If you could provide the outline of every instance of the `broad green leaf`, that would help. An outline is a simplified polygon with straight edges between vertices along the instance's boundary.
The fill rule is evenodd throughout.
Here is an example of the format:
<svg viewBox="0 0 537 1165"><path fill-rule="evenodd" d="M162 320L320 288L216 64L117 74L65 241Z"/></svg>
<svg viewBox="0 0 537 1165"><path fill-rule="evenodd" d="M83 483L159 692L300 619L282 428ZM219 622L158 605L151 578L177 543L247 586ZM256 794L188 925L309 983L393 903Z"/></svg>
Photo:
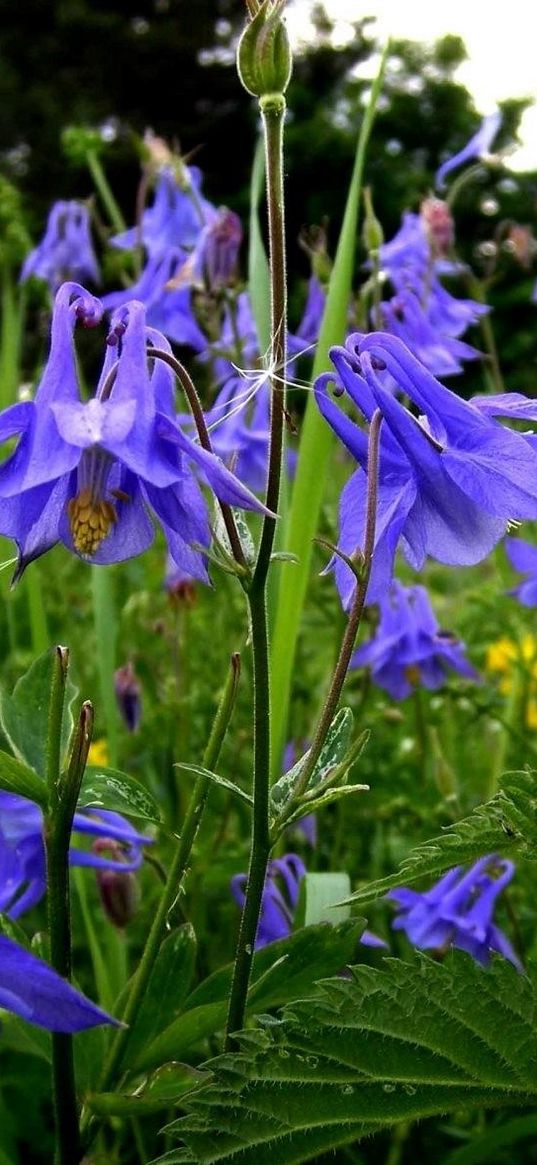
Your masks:
<svg viewBox="0 0 537 1165"><path fill-rule="evenodd" d="M17 683L11 696L0 690L0 723L16 757L30 767L40 777L44 778L46 770L46 749L50 695L54 663L54 648L36 659ZM67 679L62 728L62 756L65 756L73 725L71 707L78 691L68 675Z"/></svg>
<svg viewBox="0 0 537 1165"><path fill-rule="evenodd" d="M21 761L0 750L0 788L10 792L33 800L43 808L47 805L47 788L44 780L39 777L36 772Z"/></svg>
<svg viewBox="0 0 537 1165"><path fill-rule="evenodd" d="M197 947L195 933L191 925L187 923L173 931L163 942L154 965L141 1005L129 1035L128 1045L130 1058L134 1061L139 1052L150 1044L180 1013L190 988L195 962Z"/></svg>
<svg viewBox="0 0 537 1165"><path fill-rule="evenodd" d="M348 874L344 872L332 872L318 873L306 873L301 885L301 898L304 902L299 905L298 918L303 909L304 923L306 927L323 922L334 924L344 921L348 918L350 908L346 906L336 905L349 895L350 881Z"/></svg>
<svg viewBox="0 0 537 1165"><path fill-rule="evenodd" d="M248 1014L252 1015L311 993L315 981L328 975L335 974L355 960L363 924L355 919L336 926L319 925L306 928L285 939L271 944L255 954L248 1003ZM182 1059L189 1048L199 1043L208 1036L223 1029L225 1024L232 969L230 964L205 980L186 1000L183 1014L176 1020L138 1056L134 1065L135 1070L150 1068L170 1059Z"/></svg>
<svg viewBox="0 0 537 1165"><path fill-rule="evenodd" d="M342 760L350 747L354 720L351 710L345 706L337 712L331 724L323 747L308 784L308 791L315 789ZM275 816L281 814L291 799L295 786L308 755L307 751L293 766L276 781L271 790L271 808ZM306 811L303 807L300 816Z"/></svg>
<svg viewBox="0 0 537 1165"><path fill-rule="evenodd" d="M152 795L140 782L118 770L103 766L87 766L82 783L79 798L79 805L85 808L94 807L124 813L160 824L162 815L159 805Z"/></svg>
<svg viewBox="0 0 537 1165"><path fill-rule="evenodd" d="M121 1117L142 1116L152 1112L156 1112L171 1105L205 1079L205 1074L186 1064L172 1063L163 1065L158 1071L142 1079L131 1092L100 1093L87 1096L86 1100L89 1107L96 1114L104 1117L117 1116Z"/></svg>
<svg viewBox="0 0 537 1165"><path fill-rule="evenodd" d="M334 446L334 436L321 415L310 393L301 432L300 447L287 526L286 545L278 548L297 556L299 562L291 567L282 563L278 605L272 648L272 750L276 775L280 772L284 745L296 648L305 596L310 574L313 540L317 530L330 456ZM312 379L330 369L329 347L342 343L345 337L355 258L355 244L363 174L368 143L382 86L387 50L383 55L378 75L372 86L370 99L361 126L352 176L313 367Z"/></svg>
<svg viewBox="0 0 537 1165"><path fill-rule="evenodd" d="M26 1055L32 1055L51 1063L52 1055L50 1032L29 1023L18 1016L0 1009L0 1051L10 1049Z"/></svg>
<svg viewBox="0 0 537 1165"><path fill-rule="evenodd" d="M422 878L434 879L453 866L469 864L487 853L499 853L502 857L511 856L537 861L537 774L531 772L507 773L502 782L502 787L490 801L477 807L468 817L445 829L443 833L411 851L394 874L370 883L354 893L348 901L361 906L377 899L396 886L409 885Z"/></svg>
<svg viewBox="0 0 537 1165"><path fill-rule="evenodd" d="M184 1146L161 1157L161 1165L177 1162L217 1165L300 1165L325 1152L395 1124L474 1107L535 1106L537 1098L537 1036L535 1031L536 997L533 983L500 958L486 972L468 956L457 952L442 965L424 958L410 964L388 959L381 970L358 966L352 980L337 978L319 985L317 998L297 1001L285 1009L281 1018L242 1034L242 1050L233 1056L221 1056L204 1066L212 1073L211 1081L182 1100L186 1115L167 1128L168 1135L179 1138Z"/></svg>
<svg viewBox="0 0 537 1165"><path fill-rule="evenodd" d="M174 767L201 777L237 795L251 807L253 804L253 797L233 782L201 766L189 763L177 762Z"/></svg>

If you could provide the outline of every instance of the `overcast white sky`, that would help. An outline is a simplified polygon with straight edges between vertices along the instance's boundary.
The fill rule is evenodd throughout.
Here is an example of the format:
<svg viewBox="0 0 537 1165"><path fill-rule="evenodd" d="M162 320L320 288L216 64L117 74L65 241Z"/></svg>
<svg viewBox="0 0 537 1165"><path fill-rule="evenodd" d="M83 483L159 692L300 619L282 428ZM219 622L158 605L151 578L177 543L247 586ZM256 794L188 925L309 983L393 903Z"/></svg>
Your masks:
<svg viewBox="0 0 537 1165"><path fill-rule="evenodd" d="M455 76L472 92L478 110L484 114L492 111L500 99L527 95L537 99L537 8L532 0L509 0L504 4L495 4L490 0L451 0L447 3L418 0L354 0L324 0L325 9L337 20L336 36L343 44L352 32L347 22L369 15L375 16L378 36L383 42L389 35L422 41L432 41L447 33L456 33L464 39L469 58ZM524 116L521 134L525 146L509 159L509 165L516 169L537 169L537 105ZM312 0L291 0L285 15L290 34L295 42L307 32Z"/></svg>

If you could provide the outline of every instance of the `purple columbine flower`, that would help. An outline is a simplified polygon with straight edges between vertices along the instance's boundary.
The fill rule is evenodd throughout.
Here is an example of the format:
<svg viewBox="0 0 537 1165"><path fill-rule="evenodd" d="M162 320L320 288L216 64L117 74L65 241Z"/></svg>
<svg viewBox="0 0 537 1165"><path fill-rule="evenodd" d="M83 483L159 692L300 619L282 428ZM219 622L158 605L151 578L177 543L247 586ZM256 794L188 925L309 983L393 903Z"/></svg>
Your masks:
<svg viewBox="0 0 537 1165"><path fill-rule="evenodd" d="M406 888L399 888L389 891L386 897L397 905L400 911L392 922L393 929L404 931L412 944L418 948L442 950L452 946L467 952L484 967L489 965L492 952L497 952L510 961L521 972L523 967L508 939L492 920L497 897L513 877L515 868L513 863L493 855L487 855L480 859L465 874L462 866L456 867L443 876L429 891L422 893Z"/></svg>
<svg viewBox="0 0 537 1165"><path fill-rule="evenodd" d="M388 594L379 602L380 618L374 637L354 653L349 668L371 667L373 681L395 699L404 700L418 685L434 691L446 682L446 670L451 669L476 682L480 676L464 657L464 645L451 633L441 630L430 603L426 589L421 586L405 587L395 579Z"/></svg>
<svg viewBox="0 0 537 1165"><path fill-rule="evenodd" d="M502 115L498 110L484 117L478 130L460 151L444 162L437 171L435 179L436 186L440 189L444 188L446 175L467 161L485 158L490 154L490 149L502 123Z"/></svg>
<svg viewBox="0 0 537 1165"><path fill-rule="evenodd" d="M504 544L507 556L513 568L520 573L528 575L519 585L508 592L511 595L515 596L522 605L529 607L537 607L537 547L521 539L507 537Z"/></svg>
<svg viewBox="0 0 537 1165"><path fill-rule="evenodd" d="M52 1031L72 1033L105 1023L117 1025L117 1021L104 1012L74 988L43 961L2 934L0 938L0 1007L12 1012L27 1021Z"/></svg>
<svg viewBox="0 0 537 1165"><path fill-rule="evenodd" d="M428 199L423 203L421 215L405 212L402 226L393 239L380 248L380 263L396 292L392 298L381 303L373 318L376 325L400 337L434 375L441 376L459 374L463 369L463 361L479 358L481 353L458 338L490 308L473 300L459 300L446 291L437 276L444 274L457 274L461 266L446 257L446 252L452 240L453 220L439 199Z"/></svg>
<svg viewBox="0 0 537 1165"><path fill-rule="evenodd" d="M44 237L40 244L26 257L19 280L24 281L33 276L47 282L53 295L65 280L88 281L97 285L100 281L100 274L91 239L89 212L87 206L77 201L58 201L53 206L50 212Z"/></svg>
<svg viewBox="0 0 537 1165"><path fill-rule="evenodd" d="M157 180L153 205L143 212L140 228L134 227L111 238L112 245L121 249L133 249L142 243L150 257L160 257L170 248L186 248L190 250L195 244L201 230L216 214L215 207L201 195L202 173L197 167L189 167L183 164L180 170L180 181L176 170L166 166L160 173Z"/></svg>
<svg viewBox="0 0 537 1165"><path fill-rule="evenodd" d="M191 302L192 294L190 286L172 286L186 262L187 251L179 247L170 247L164 252L151 255L137 282L129 287L104 295L101 302L106 311L116 311L135 299L144 304L146 311L146 323L177 344L188 346L198 353L205 350L208 342L195 317Z"/></svg>
<svg viewBox="0 0 537 1165"><path fill-rule="evenodd" d="M254 948L258 950L273 942L287 937L293 929L294 917L299 898L300 884L307 871L300 857L292 852L279 859L273 859L268 863L266 880L261 903L261 911ZM231 881L231 891L242 910L245 902L247 881L247 874L236 874ZM384 948L388 945L372 932L365 930L359 940L363 945Z"/></svg>
<svg viewBox="0 0 537 1165"><path fill-rule="evenodd" d="M237 214L225 207L221 207L201 231L194 247L184 264L173 279L175 287L180 287L195 284L211 292L216 292L234 283L236 278L239 251L243 234L241 220Z"/></svg>
<svg viewBox="0 0 537 1165"><path fill-rule="evenodd" d="M65 284L57 294L53 316L50 354L34 401L20 402L0 414L0 441L20 434L18 446L0 468L0 532L18 542L19 560L15 577L19 577L27 564L60 541L80 557L100 565L117 562L142 553L153 541L153 513L166 533L169 551L177 566L207 582L204 554L191 545L209 546L210 530L206 504L190 466L197 466L218 498L230 504L260 510L261 504L214 455L205 451L182 431L174 413L174 384L171 370L159 360L151 360L151 347L170 349L164 337L146 326L144 305L132 301L113 319L101 375L95 397L83 403L79 389L73 337L76 320L93 327L102 317L102 304L77 284Z"/></svg>
<svg viewBox="0 0 537 1165"><path fill-rule="evenodd" d="M46 893L46 859L43 835L43 819L41 809L33 802L18 795L0 791L0 910L15 920L36 905ZM97 850L81 850L72 845L69 852L70 865L89 867L99 870L111 870L123 873L137 871L143 862L143 847L152 843L152 839L137 832L129 822L119 814L109 810L88 808L75 812L72 832L96 838L98 843ZM111 850L116 856L104 855L102 841L107 839L111 844ZM121 846L121 857L116 848Z"/></svg>
<svg viewBox="0 0 537 1165"><path fill-rule="evenodd" d="M448 565L472 565L484 559L503 535L510 519L537 518L537 461L534 438L501 427L494 415L535 417L535 403L520 396L512 403L508 394L488 398L488 404L464 402L432 376L397 337L381 333L351 335L344 348L333 348L330 355L337 372L336 385L347 392L367 421L378 408L385 418L381 429L378 501L374 556L367 601L377 602L385 593L392 575L395 552L400 540L411 567L420 570L428 556ZM360 470L353 475L343 490L340 506L340 548L348 557L364 546L366 475ZM330 373L317 380L315 390L319 409L363 469L367 466L367 435L340 410L329 394ZM344 607L349 607L357 583L351 569L337 556L331 563ZM383 384L385 373L419 410L419 417L407 410Z"/></svg>

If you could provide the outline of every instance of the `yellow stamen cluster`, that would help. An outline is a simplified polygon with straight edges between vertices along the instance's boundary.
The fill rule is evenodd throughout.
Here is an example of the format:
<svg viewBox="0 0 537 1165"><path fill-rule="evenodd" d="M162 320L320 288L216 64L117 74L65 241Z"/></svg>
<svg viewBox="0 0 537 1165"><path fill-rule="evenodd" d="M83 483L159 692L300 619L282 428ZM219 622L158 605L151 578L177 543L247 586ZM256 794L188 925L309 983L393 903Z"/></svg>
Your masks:
<svg viewBox="0 0 537 1165"><path fill-rule="evenodd" d="M103 541L108 535L112 526L117 523L117 515L114 505L106 500L93 498L90 488L85 488L74 498L68 502L68 514L74 547L81 554L91 558L97 551Z"/></svg>

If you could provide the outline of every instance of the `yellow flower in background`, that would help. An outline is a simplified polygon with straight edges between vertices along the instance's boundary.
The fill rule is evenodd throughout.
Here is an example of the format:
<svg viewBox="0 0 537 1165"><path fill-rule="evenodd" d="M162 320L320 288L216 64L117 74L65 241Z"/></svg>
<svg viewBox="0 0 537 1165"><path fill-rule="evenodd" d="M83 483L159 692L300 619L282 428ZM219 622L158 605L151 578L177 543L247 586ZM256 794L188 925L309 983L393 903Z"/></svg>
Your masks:
<svg viewBox="0 0 537 1165"><path fill-rule="evenodd" d="M528 727L537 729L537 637L527 633L520 641L516 642L505 636L501 637L490 645L487 650L486 667L488 671L500 673L499 691L506 696L511 693L517 680L521 681L526 689L525 723Z"/></svg>
<svg viewBox="0 0 537 1165"><path fill-rule="evenodd" d="M99 738L90 745L88 756L88 764L95 766L103 765L104 766L109 766L110 760L108 746L107 742L105 738Z"/></svg>

